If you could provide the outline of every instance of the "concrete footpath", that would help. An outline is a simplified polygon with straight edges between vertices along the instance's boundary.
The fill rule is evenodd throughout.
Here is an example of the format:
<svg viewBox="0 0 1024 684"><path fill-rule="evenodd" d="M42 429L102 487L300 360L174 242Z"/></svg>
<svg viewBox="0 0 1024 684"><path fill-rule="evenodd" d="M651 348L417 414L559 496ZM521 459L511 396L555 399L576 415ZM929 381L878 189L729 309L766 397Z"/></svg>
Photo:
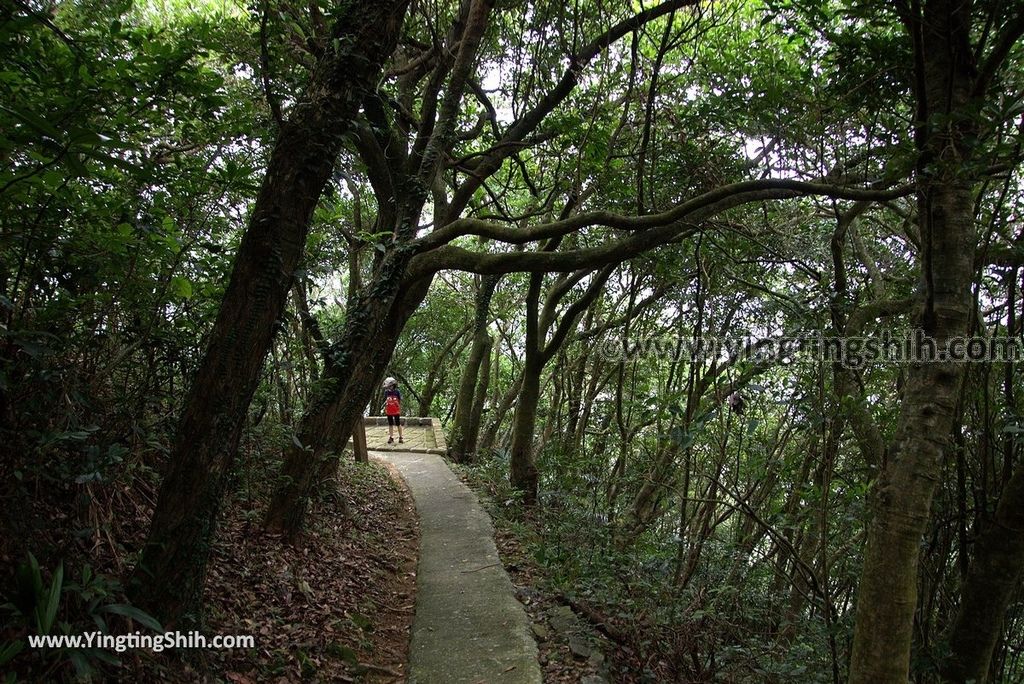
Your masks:
<svg viewBox="0 0 1024 684"><path fill-rule="evenodd" d="M418 568L416 610L412 629L409 684L472 683L532 684L542 682L536 646L531 634L530 620L515 597L513 587L502 566L494 543L492 522L469 489L458 480L439 455L399 452L371 452L371 456L392 463L409 485L420 517L420 556Z"/></svg>

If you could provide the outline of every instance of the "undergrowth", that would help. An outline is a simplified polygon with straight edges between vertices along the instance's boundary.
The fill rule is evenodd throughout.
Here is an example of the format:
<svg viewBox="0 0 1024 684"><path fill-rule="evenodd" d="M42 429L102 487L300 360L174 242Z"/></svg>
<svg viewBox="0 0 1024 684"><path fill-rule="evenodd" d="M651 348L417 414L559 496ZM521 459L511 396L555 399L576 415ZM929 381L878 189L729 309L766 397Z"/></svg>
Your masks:
<svg viewBox="0 0 1024 684"><path fill-rule="evenodd" d="M614 520L609 521L598 512L593 487L582 477L578 487L562 487L548 478L537 507L526 508L508 482L508 462L498 453L474 465L458 468L482 498L498 528L514 536L521 543L544 590L563 598L592 621L598 621L627 649L616 654L621 671L631 672L634 681L723 681L754 684L769 682L833 682L827 635L819 621L805 620L789 629L767 634L761 626L785 620L784 596L771 594L772 576L748 572L733 545L717 539L703 550L702 561L684 585L680 582L680 565L687 553L686 541L664 535L664 530L654 530L623 549L616 542Z"/></svg>

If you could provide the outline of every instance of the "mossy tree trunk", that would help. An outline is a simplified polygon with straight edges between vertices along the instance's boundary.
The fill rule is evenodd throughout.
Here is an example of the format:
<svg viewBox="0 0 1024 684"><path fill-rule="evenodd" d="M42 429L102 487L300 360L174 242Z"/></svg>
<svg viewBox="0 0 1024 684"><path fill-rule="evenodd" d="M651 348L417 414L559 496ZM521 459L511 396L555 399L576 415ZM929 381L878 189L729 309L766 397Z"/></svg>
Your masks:
<svg viewBox="0 0 1024 684"><path fill-rule="evenodd" d="M490 380L491 363L493 346L493 339L488 335L480 369L479 378L473 403L466 435L466 452L474 456L477 452L479 437L487 396Z"/></svg>
<svg viewBox="0 0 1024 684"><path fill-rule="evenodd" d="M974 217L974 188L979 170L974 152L978 129L977 117L990 80L1004 55L997 47L980 70L976 67L972 36L973 4L949 0L931 0L920 10L905 7L903 18L914 44L916 113L914 134L919 157L916 170L918 220L922 237L920 303L916 324L942 351L952 337L968 333L972 314L971 287L977 238ZM892 683L908 681L916 604L919 555L943 461L947 454L963 367L962 362L915 363L909 367L895 438L889 445L886 463L874 487L867 545L858 593L856 621L849 679L850 683ZM1008 49L1019 36L1020 26L1015 34L999 36L993 43Z"/></svg>

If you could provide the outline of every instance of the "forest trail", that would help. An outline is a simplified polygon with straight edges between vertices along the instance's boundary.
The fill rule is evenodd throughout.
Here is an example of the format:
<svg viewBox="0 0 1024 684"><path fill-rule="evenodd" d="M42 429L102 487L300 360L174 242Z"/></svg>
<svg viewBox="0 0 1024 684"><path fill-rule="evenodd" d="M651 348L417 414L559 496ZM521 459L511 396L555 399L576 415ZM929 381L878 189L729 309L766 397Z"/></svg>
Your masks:
<svg viewBox="0 0 1024 684"><path fill-rule="evenodd" d="M472 492L456 477L439 455L391 451L370 454L395 466L410 487L420 519L420 557L418 569L416 607L410 646L409 684L429 684L437 682L540 683L541 679L536 645L530 633L530 620L515 597L512 584L502 565L495 546L491 521Z"/></svg>

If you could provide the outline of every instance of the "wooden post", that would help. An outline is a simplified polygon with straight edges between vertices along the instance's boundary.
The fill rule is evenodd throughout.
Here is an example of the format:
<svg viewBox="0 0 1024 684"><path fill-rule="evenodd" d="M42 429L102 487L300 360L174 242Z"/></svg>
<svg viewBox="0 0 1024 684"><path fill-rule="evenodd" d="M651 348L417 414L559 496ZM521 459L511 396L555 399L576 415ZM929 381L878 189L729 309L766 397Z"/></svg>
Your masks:
<svg viewBox="0 0 1024 684"><path fill-rule="evenodd" d="M364 463L368 462L368 453L364 419L361 417L357 419L352 432L352 439L353 451L356 462Z"/></svg>

